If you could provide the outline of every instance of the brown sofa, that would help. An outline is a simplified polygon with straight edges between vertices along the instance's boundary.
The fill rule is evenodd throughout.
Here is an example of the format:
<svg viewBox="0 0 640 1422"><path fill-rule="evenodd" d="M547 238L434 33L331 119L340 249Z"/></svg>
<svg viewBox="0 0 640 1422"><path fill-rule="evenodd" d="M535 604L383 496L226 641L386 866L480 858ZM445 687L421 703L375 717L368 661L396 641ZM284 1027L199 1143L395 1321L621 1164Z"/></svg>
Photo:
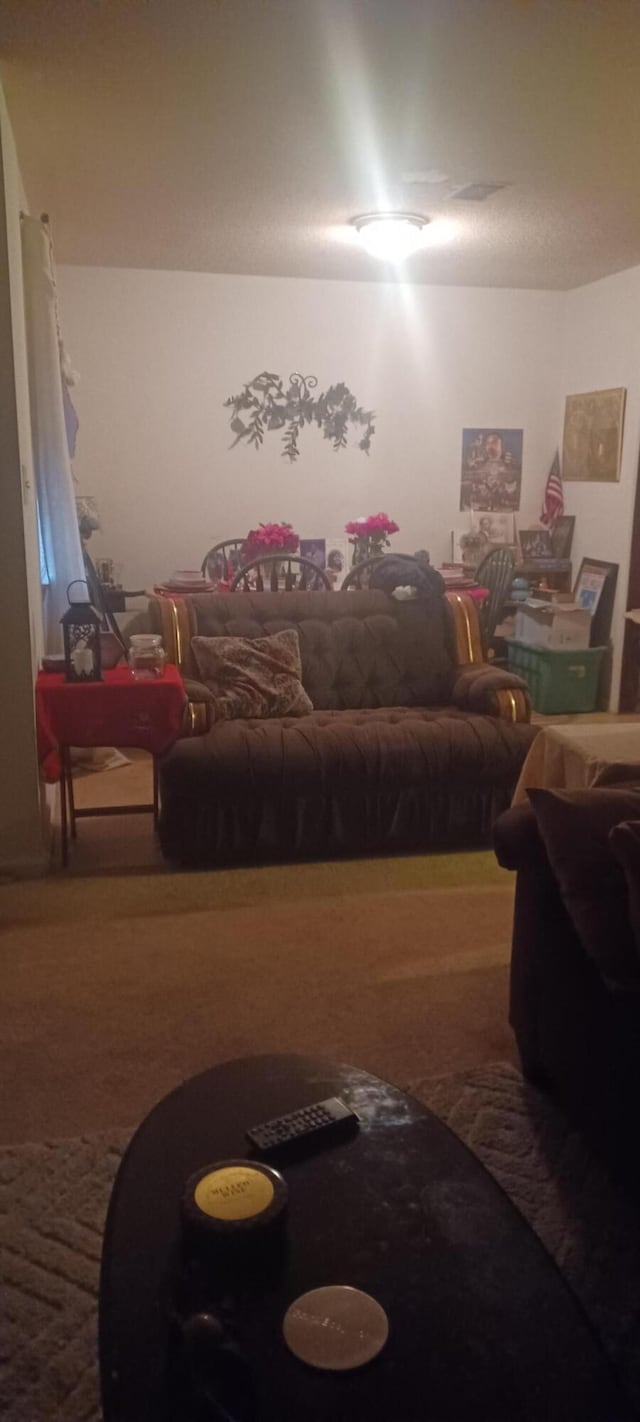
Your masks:
<svg viewBox="0 0 640 1422"><path fill-rule="evenodd" d="M477 615L472 600L452 593L403 603L379 591L347 592L196 594L174 599L156 598L150 602L151 626L162 633L169 657L181 667L190 697L187 733L160 763L161 843L166 858L188 866L399 851L487 843L495 817L507 806L533 734L526 686L517 676L482 665ZM315 710L301 718L212 722L210 693L197 680L191 645L193 635L259 637L292 627L299 633L303 683Z"/></svg>

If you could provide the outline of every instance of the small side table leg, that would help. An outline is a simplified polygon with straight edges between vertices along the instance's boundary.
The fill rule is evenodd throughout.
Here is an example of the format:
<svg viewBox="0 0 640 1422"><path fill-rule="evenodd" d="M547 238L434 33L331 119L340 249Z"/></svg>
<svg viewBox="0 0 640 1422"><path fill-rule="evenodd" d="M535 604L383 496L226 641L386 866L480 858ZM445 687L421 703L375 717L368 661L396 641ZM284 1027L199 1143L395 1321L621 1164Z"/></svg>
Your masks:
<svg viewBox="0 0 640 1422"><path fill-rule="evenodd" d="M60 822L61 844L61 860L62 866L66 868L68 864L68 836L67 813L67 789L66 774L65 753L64 748L61 748L60 755L61 770L59 783L60 797Z"/></svg>
<svg viewBox="0 0 640 1422"><path fill-rule="evenodd" d="M158 766L157 756L154 753L152 757L153 769L153 816L154 830L157 831L159 819L159 789Z"/></svg>
<svg viewBox="0 0 640 1422"><path fill-rule="evenodd" d="M74 840L77 836L75 808L72 771L71 758L69 747L64 747L62 754L67 791L68 798L70 834Z"/></svg>

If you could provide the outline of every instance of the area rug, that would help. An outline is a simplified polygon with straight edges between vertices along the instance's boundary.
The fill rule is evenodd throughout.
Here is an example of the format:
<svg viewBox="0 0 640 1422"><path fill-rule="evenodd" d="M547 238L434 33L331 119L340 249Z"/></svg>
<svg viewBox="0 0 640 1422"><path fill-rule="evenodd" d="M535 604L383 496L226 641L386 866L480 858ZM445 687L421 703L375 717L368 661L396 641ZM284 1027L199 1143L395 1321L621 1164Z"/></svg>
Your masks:
<svg viewBox="0 0 640 1422"><path fill-rule="evenodd" d="M111 1186L129 1133L121 1131L7 1148L0 1151L0 1269L4 1298L4 1333L0 1357L0 1412L5 1422L100 1422L96 1360L97 1285L103 1223ZM524 1084L514 1068L500 1064L445 1078L404 1083L473 1150L529 1221L581 1300L630 1396L640 1405L640 1220L582 1141L547 1100Z"/></svg>

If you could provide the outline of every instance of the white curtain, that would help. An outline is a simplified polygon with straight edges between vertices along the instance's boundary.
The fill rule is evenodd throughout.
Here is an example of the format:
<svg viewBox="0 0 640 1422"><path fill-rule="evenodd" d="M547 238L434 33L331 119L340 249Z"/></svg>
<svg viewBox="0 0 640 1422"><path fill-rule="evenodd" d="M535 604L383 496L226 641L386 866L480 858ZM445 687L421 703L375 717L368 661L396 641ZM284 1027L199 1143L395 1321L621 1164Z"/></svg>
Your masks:
<svg viewBox="0 0 640 1422"><path fill-rule="evenodd" d="M32 433L42 551L48 579L44 600L45 651L49 653L62 651L61 616L68 606L67 587L71 581L86 577L76 514L75 495L70 459L69 436L73 423L63 377L64 354L59 329L52 247L47 225L37 219L24 216L22 220L22 248Z"/></svg>

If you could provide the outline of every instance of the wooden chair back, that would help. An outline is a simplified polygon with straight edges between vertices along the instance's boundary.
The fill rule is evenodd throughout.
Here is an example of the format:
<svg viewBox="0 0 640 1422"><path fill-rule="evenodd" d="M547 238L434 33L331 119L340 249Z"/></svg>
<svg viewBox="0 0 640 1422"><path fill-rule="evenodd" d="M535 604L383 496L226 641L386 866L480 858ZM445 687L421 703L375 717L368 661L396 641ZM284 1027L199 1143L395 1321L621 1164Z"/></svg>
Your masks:
<svg viewBox="0 0 640 1422"><path fill-rule="evenodd" d="M328 574L309 559L296 555L287 555L274 554L254 559L239 569L231 581L231 592L240 591L303 591L332 590L332 585Z"/></svg>
<svg viewBox="0 0 640 1422"><path fill-rule="evenodd" d="M480 612L480 619L483 636L485 655L488 653L498 624L502 617L513 579L514 557L510 547L496 547L481 562L476 569L475 575L478 585L488 589L489 594Z"/></svg>
<svg viewBox="0 0 640 1422"><path fill-rule="evenodd" d="M241 552L245 542L245 538L231 538L220 542L213 546L206 554L201 565L202 576L207 578L213 583L230 581L240 566L242 561Z"/></svg>
<svg viewBox="0 0 640 1422"><path fill-rule="evenodd" d="M376 555L353 565L346 575L342 582L340 590L344 591L352 589L360 589L368 587L369 581L369 577L371 570L381 562L384 555Z"/></svg>

